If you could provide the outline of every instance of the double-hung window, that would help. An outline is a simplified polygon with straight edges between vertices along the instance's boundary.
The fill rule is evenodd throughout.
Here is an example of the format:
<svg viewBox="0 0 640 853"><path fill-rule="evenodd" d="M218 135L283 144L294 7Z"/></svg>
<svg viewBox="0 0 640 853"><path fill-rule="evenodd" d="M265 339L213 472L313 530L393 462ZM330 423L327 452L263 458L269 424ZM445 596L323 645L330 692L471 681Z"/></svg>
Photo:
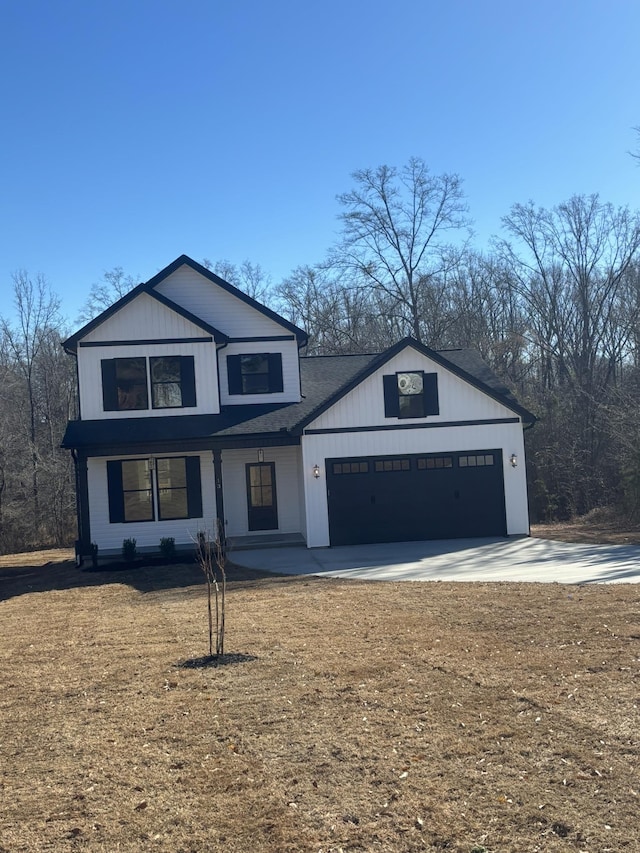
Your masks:
<svg viewBox="0 0 640 853"><path fill-rule="evenodd" d="M200 460L198 456L149 458L107 461L107 476L109 513L110 523L161 521L202 517L202 502Z"/></svg>
<svg viewBox="0 0 640 853"><path fill-rule="evenodd" d="M149 410L149 399L153 409L194 407L196 403L194 356L159 356L147 358L141 357L105 359L101 361L103 405L105 411Z"/></svg>
<svg viewBox="0 0 640 853"><path fill-rule="evenodd" d="M227 356L228 387L230 395L245 395L278 393L283 391L282 353L253 353Z"/></svg>
<svg viewBox="0 0 640 853"><path fill-rule="evenodd" d="M146 358L142 357L120 358L102 360L103 399L105 410L143 410L148 408L148 396Z"/></svg>
<svg viewBox="0 0 640 853"><path fill-rule="evenodd" d="M429 415L439 414L438 386L436 373L425 373L421 371L409 371L383 376L383 382L385 417L406 418L423 418Z"/></svg>

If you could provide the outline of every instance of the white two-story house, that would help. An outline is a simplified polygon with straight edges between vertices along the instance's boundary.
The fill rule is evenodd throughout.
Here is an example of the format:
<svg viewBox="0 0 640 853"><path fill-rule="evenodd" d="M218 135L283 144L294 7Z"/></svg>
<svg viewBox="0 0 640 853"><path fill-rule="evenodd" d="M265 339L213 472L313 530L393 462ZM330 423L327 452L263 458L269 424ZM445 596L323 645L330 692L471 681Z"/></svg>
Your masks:
<svg viewBox="0 0 640 853"><path fill-rule="evenodd" d="M135 538L139 550L158 550L161 538L173 537L177 545L191 547L198 531L220 529L234 542L290 540L312 547L373 542L527 534L529 530L523 432L536 419L512 397L475 352L464 350L434 351L409 338L378 354L302 357L306 333L184 255L143 283L65 341L64 348L78 359L79 418L69 423L62 445L72 451L76 466L78 505L78 554L87 554L93 542L102 554L119 553L124 539Z"/></svg>

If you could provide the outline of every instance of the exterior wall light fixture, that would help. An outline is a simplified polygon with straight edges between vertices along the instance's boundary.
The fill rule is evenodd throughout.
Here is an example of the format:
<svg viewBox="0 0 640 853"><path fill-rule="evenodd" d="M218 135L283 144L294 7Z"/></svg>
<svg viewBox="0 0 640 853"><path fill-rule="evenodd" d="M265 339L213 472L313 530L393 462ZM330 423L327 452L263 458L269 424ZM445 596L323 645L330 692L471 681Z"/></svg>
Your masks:
<svg viewBox="0 0 640 853"><path fill-rule="evenodd" d="M264 453L263 449L258 449L257 453L258 457L258 462L263 464L264 460Z"/></svg>
<svg viewBox="0 0 640 853"><path fill-rule="evenodd" d="M317 463L313 467L313 474L314 478L318 479L320 476L320 469Z"/></svg>
<svg viewBox="0 0 640 853"><path fill-rule="evenodd" d="M511 466L515 468L518 464L518 458L516 454L512 453L509 459Z"/></svg>

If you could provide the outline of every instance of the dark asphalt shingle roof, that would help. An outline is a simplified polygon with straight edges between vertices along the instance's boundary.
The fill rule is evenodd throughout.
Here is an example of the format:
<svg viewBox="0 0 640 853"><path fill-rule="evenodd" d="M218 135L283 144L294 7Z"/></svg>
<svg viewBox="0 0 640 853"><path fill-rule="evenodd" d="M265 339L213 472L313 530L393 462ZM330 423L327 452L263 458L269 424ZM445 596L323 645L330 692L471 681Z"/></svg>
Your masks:
<svg viewBox="0 0 640 853"><path fill-rule="evenodd" d="M290 439L300 434L304 425L387 360L389 351L382 354L301 357L300 361L302 400L297 403L251 404L226 406L217 414L183 415L176 416L73 421L69 423L63 441L63 447L89 449L103 446L116 447L120 445L150 445L168 441L196 442L213 438L230 441L243 437L247 439L266 437ZM477 353L471 350L462 349L434 353L441 362L485 390L528 420L536 419L523 409Z"/></svg>

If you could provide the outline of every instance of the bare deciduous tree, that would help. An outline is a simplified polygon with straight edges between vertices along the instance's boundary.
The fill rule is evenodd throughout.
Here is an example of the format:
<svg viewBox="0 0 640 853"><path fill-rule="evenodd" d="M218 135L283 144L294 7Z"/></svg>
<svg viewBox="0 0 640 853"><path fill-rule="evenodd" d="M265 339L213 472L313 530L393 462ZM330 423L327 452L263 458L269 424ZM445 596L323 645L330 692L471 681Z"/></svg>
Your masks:
<svg viewBox="0 0 640 853"><path fill-rule="evenodd" d="M454 174L432 175L424 161L419 158L413 158L401 169L384 165L377 168L356 171L353 175L355 188L337 197L344 210L340 217L343 223L342 239L332 252L332 262L348 274L380 291L401 310L407 332L422 341L425 337L424 319L431 288L458 262L461 250L459 238L468 224L467 211L460 178Z"/></svg>
<svg viewBox="0 0 640 853"><path fill-rule="evenodd" d="M78 322L85 323L93 319L133 289L138 283L133 276L125 273L122 267L118 266L104 272L102 280L94 283L91 287L89 295L78 316Z"/></svg>
<svg viewBox="0 0 640 853"><path fill-rule="evenodd" d="M59 447L67 420L73 412L75 403L75 378L72 365L60 347L62 327L58 299L42 275L32 278L23 270L13 276L15 316L13 321L0 317L0 369L3 380L0 384L0 479L2 483L2 548L51 543L63 544L71 539L74 512L72 467L69 455Z"/></svg>
<svg viewBox="0 0 640 853"><path fill-rule="evenodd" d="M241 290L252 298L264 304L269 304L271 297L272 283L271 278L259 264L253 264L250 260L245 260L238 266L225 259L214 262L206 258L202 262L206 268L211 270L226 281Z"/></svg>

